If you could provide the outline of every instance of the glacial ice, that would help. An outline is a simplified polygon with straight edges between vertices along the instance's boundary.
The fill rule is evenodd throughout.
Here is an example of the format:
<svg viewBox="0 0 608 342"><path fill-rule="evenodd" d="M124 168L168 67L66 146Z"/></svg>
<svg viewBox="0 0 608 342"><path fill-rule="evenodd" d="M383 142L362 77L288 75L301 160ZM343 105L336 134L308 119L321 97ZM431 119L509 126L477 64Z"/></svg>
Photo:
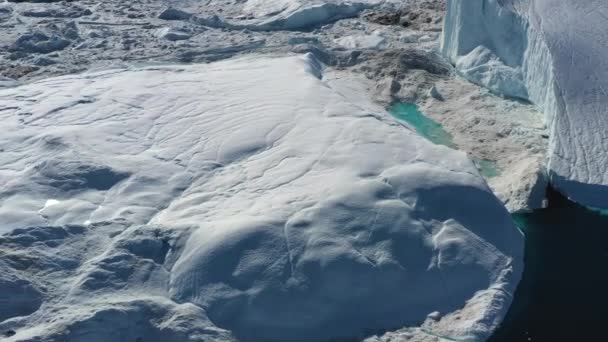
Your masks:
<svg viewBox="0 0 608 342"><path fill-rule="evenodd" d="M423 338L435 334L461 339L485 339L503 318L522 270L523 239L510 217L464 153L430 143L390 117L355 86L352 79L328 78L323 66L310 55L285 57L248 57L200 65L184 65L108 70L52 78L0 91L0 119L4 128L0 135L0 229L0 296L18 286L28 293L24 306L2 305L0 311L0 333L11 332L6 341L230 341L245 337L253 341L303 341L363 337L408 326L425 328L414 330Z"/></svg>
<svg viewBox="0 0 608 342"><path fill-rule="evenodd" d="M608 53L605 33L608 4L602 0L574 1L556 0L449 0L443 36L442 50L461 71L464 76L493 90L509 96L523 97L522 80L527 94L526 98L540 107L545 113L550 136L547 166L552 185L571 199L585 205L608 208L608 174L605 166L608 162L608 134L604 126L606 110L608 106L608 66L605 57ZM470 65L475 70L481 68L483 72L471 72Z"/></svg>
<svg viewBox="0 0 608 342"><path fill-rule="evenodd" d="M353 50L358 49L368 49L381 50L386 48L388 44L386 38L382 36L382 31L375 31L370 34L360 35L352 35L338 38L335 41L338 45L344 48Z"/></svg>
<svg viewBox="0 0 608 342"><path fill-rule="evenodd" d="M510 67L504 64L494 53L484 46L478 46L466 55L458 58L455 65L460 74L472 82L485 87L497 93L516 98L527 99L528 97L527 91L523 81L520 68Z"/></svg>
<svg viewBox="0 0 608 342"><path fill-rule="evenodd" d="M335 20L356 16L363 10L380 4L383 0L357 0L353 1L335 0L248 0L243 10L245 16L254 17L245 25L250 25L255 28L266 30L303 30L313 28Z"/></svg>
<svg viewBox="0 0 608 342"><path fill-rule="evenodd" d="M282 30L293 31L308 31L341 19L354 17L364 10L374 7L384 2L381 0L357 0L353 1L335 0L249 0L242 6L241 11L237 16L228 18L216 15L194 18L197 22L203 25L217 28L240 29L246 29L256 31L278 31Z"/></svg>

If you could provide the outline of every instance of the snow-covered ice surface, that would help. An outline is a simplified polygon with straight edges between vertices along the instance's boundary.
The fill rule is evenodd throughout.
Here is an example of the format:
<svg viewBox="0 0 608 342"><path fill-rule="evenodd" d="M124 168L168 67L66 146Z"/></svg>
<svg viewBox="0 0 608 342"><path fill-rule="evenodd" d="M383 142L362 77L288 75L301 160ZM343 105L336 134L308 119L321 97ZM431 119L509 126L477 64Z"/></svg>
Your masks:
<svg viewBox="0 0 608 342"><path fill-rule="evenodd" d="M141 341L324 340L332 338L435 341L447 338L484 340L503 318L522 269L523 238L468 158L495 160L503 172L488 183L509 210L534 207L539 155L544 154L543 127L531 106L490 95L484 89L456 77L438 50L444 4L439 0L344 1L255 0L246 1L84 0L76 2L0 3L0 179L0 329L0 336L10 341ZM415 102L452 134L462 153L432 144L391 118L384 108L393 101Z"/></svg>
<svg viewBox="0 0 608 342"><path fill-rule="evenodd" d="M467 65L460 70L464 76L497 92L528 99L538 105L545 113L550 136L548 156L548 169L552 184L571 199L586 205L598 207L608 207L608 180L605 166L607 162L607 135L604 122L608 103L608 66L606 60L608 49L605 32L608 4L601 0L577 1L557 0L479 0L473 1L449 0L443 42L443 51L460 67L465 60Z"/></svg>
<svg viewBox="0 0 608 342"><path fill-rule="evenodd" d="M248 57L202 65L118 69L52 78L0 91L1 152L0 255L2 307L0 329L8 341L142 341L319 340L341 337L361 337L409 326L403 331L376 336L373 340L389 339L393 333L425 340L443 336L474 340L486 338L505 313L522 268L522 236L464 153L433 145L396 122L369 99L353 79L335 77L310 55L289 57Z"/></svg>

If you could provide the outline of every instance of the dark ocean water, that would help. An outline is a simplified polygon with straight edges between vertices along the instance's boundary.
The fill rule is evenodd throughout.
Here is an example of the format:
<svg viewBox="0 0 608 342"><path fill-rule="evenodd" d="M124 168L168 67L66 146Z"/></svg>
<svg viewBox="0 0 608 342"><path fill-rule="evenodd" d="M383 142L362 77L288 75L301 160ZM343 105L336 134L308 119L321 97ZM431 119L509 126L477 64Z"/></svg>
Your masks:
<svg viewBox="0 0 608 342"><path fill-rule="evenodd" d="M503 323L490 340L491 342L546 341L608 341L608 214L588 209L569 201L555 191L550 190L548 208L524 214L515 214L513 218L526 235L525 269L522 280L516 291L513 303Z"/></svg>

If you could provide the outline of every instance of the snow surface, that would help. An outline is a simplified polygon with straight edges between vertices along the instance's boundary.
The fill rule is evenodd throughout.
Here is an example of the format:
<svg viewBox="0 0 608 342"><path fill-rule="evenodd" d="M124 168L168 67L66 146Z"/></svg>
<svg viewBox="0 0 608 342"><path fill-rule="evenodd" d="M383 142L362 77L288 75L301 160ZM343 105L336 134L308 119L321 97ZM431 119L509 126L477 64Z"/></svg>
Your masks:
<svg viewBox="0 0 608 342"><path fill-rule="evenodd" d="M7 341L187 341L273 340L304 341L366 336L403 327L414 327L406 333L424 339L436 334L461 339L485 339L503 318L522 270L523 240L501 203L497 200L464 153L428 143L373 104L352 79L325 78L325 68L311 55L286 57L248 57L200 65L116 69L48 79L0 91L0 119L4 128L0 135L0 247L0 300L0 332L15 332ZM5 295L16 288L22 289L23 297ZM389 334L372 338L376 341L393 338Z"/></svg>
<svg viewBox="0 0 608 342"><path fill-rule="evenodd" d="M471 72L466 67L462 69L463 76L505 95L527 98L538 105L545 112L550 132L550 141L548 155L548 167L551 183L559 190L572 199L585 205L608 208L608 174L605 166L608 162L608 137L605 123L606 109L608 105L608 75L606 33L608 2L600 0L579 1L557 0L472 0L448 0L448 13L445 21L443 52L458 66L463 59L477 61L466 63L485 70L481 73ZM475 53L476 49L484 49L491 58ZM521 88L522 79L528 94L524 97Z"/></svg>

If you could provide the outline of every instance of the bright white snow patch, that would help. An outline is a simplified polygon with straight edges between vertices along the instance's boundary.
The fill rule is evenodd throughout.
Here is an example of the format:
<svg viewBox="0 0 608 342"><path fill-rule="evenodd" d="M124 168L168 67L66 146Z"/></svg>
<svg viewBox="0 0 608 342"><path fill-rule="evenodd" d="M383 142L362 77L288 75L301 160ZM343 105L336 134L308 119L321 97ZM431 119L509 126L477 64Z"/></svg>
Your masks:
<svg viewBox="0 0 608 342"><path fill-rule="evenodd" d="M245 338L256 341L304 341L362 337L376 331L425 324L425 330L460 338L484 339L503 317L522 270L523 240L507 213L463 153L428 143L368 101L358 87L337 87L323 80L323 67L309 55L302 57L237 59L209 64L109 71L54 78L0 92L0 114L4 129L0 135L0 183L0 226L6 233L0 237L0 293L21 285L35 295L26 310L3 310L0 331L15 330L14 340L132 341L142 339L215 341ZM62 209L42 220L39 214L40 199L57 198Z"/></svg>
<svg viewBox="0 0 608 342"><path fill-rule="evenodd" d="M46 208L60 203L60 201L54 199L50 199L46 201L44 207L40 210L44 210Z"/></svg>

